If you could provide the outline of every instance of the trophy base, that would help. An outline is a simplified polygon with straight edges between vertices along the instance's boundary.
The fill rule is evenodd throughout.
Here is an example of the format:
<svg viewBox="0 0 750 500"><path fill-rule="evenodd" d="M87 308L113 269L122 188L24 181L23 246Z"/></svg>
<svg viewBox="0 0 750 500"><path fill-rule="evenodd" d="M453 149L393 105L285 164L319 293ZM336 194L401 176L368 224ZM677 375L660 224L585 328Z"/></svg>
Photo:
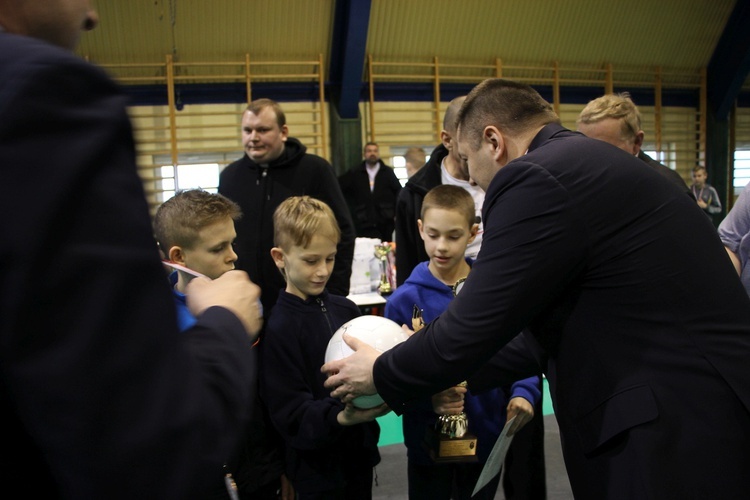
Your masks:
<svg viewBox="0 0 750 500"><path fill-rule="evenodd" d="M425 437L425 444L433 461L437 463L454 463L459 462L463 463L478 462L476 454L477 440L476 436L468 433L460 438L452 438L442 434L433 429L427 429Z"/></svg>

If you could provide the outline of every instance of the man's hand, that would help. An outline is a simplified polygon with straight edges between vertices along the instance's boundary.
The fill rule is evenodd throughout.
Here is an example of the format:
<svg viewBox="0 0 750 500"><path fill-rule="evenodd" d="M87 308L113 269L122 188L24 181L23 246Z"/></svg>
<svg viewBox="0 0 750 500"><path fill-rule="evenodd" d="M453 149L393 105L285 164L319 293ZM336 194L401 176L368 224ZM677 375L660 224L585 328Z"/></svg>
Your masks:
<svg viewBox="0 0 750 500"><path fill-rule="evenodd" d="M513 435L517 432L533 418L534 414L534 407L529 401L522 397L514 397L509 402L507 409L507 418L506 422L515 416L517 417L508 431L508 436Z"/></svg>
<svg viewBox="0 0 750 500"><path fill-rule="evenodd" d="M433 411L439 415L454 415L463 412L464 408L464 400L467 390L467 386L454 386L432 396Z"/></svg>
<svg viewBox="0 0 750 500"><path fill-rule="evenodd" d="M243 323L251 339L255 340L262 326L262 316L260 308L260 288L251 282L245 271L233 270L225 273L214 281L204 277L197 277L191 280L186 289L187 304L190 310L196 317L210 307L215 306L221 306L233 312Z"/></svg>
<svg viewBox="0 0 750 500"><path fill-rule="evenodd" d="M331 393L331 397L339 398L345 403L351 403L357 396L377 394L373 378L373 366L376 359L381 353L363 341L348 334L344 334L342 338L347 345L356 352L347 357L342 359L328 362L321 367L321 372L328 374L324 387L334 389Z"/></svg>
<svg viewBox="0 0 750 500"><path fill-rule="evenodd" d="M363 409L356 407L351 403L347 403L345 407L337 416L338 423L343 426L348 426L371 421L390 412L392 410L384 403L375 407L367 409Z"/></svg>

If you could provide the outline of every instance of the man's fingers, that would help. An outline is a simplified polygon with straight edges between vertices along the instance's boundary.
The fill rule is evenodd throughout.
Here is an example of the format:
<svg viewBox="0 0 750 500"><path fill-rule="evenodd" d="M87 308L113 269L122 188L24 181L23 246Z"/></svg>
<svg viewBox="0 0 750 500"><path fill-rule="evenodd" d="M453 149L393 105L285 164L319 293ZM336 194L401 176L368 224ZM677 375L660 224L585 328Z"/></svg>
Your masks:
<svg viewBox="0 0 750 500"><path fill-rule="evenodd" d="M355 351L357 351L363 345L367 345L362 340L347 333L342 334L342 338L347 345Z"/></svg>

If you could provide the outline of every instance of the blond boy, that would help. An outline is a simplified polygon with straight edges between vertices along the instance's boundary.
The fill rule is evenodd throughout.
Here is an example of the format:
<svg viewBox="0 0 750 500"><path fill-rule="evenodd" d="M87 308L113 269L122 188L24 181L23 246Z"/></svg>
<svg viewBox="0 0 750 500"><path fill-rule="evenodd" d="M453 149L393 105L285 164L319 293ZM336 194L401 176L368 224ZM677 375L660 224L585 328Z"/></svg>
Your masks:
<svg viewBox="0 0 750 500"><path fill-rule="evenodd" d="M371 497L373 468L380 460L377 444L380 430L375 419L391 410L385 405L365 410L357 409L329 396L329 391L322 386L326 376L320 371L329 340L340 326L360 315L359 307L345 297L329 294L325 286L331 276L341 233L335 217L328 204L308 196L294 196L282 202L274 213L274 245L270 254L287 282L269 316L261 348L261 396L267 404L272 422L285 440L287 473L299 498L335 498L362 499Z"/></svg>

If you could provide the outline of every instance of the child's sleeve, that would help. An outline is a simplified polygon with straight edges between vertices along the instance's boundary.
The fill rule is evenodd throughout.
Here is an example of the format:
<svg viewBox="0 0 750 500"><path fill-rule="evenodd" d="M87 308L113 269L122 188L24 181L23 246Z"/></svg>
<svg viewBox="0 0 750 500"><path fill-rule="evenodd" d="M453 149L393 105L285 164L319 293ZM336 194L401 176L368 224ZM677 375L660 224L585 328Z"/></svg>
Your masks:
<svg viewBox="0 0 750 500"><path fill-rule="evenodd" d="M511 386L511 398L516 397L522 397L528 400L533 405L537 404L541 397L541 377L537 376L533 376L513 383Z"/></svg>
<svg viewBox="0 0 750 500"><path fill-rule="evenodd" d="M387 301L385 307L384 316L400 325L406 324L410 328L412 328L411 321L412 309L414 305L413 303L409 303L409 299L406 295L394 293Z"/></svg>

